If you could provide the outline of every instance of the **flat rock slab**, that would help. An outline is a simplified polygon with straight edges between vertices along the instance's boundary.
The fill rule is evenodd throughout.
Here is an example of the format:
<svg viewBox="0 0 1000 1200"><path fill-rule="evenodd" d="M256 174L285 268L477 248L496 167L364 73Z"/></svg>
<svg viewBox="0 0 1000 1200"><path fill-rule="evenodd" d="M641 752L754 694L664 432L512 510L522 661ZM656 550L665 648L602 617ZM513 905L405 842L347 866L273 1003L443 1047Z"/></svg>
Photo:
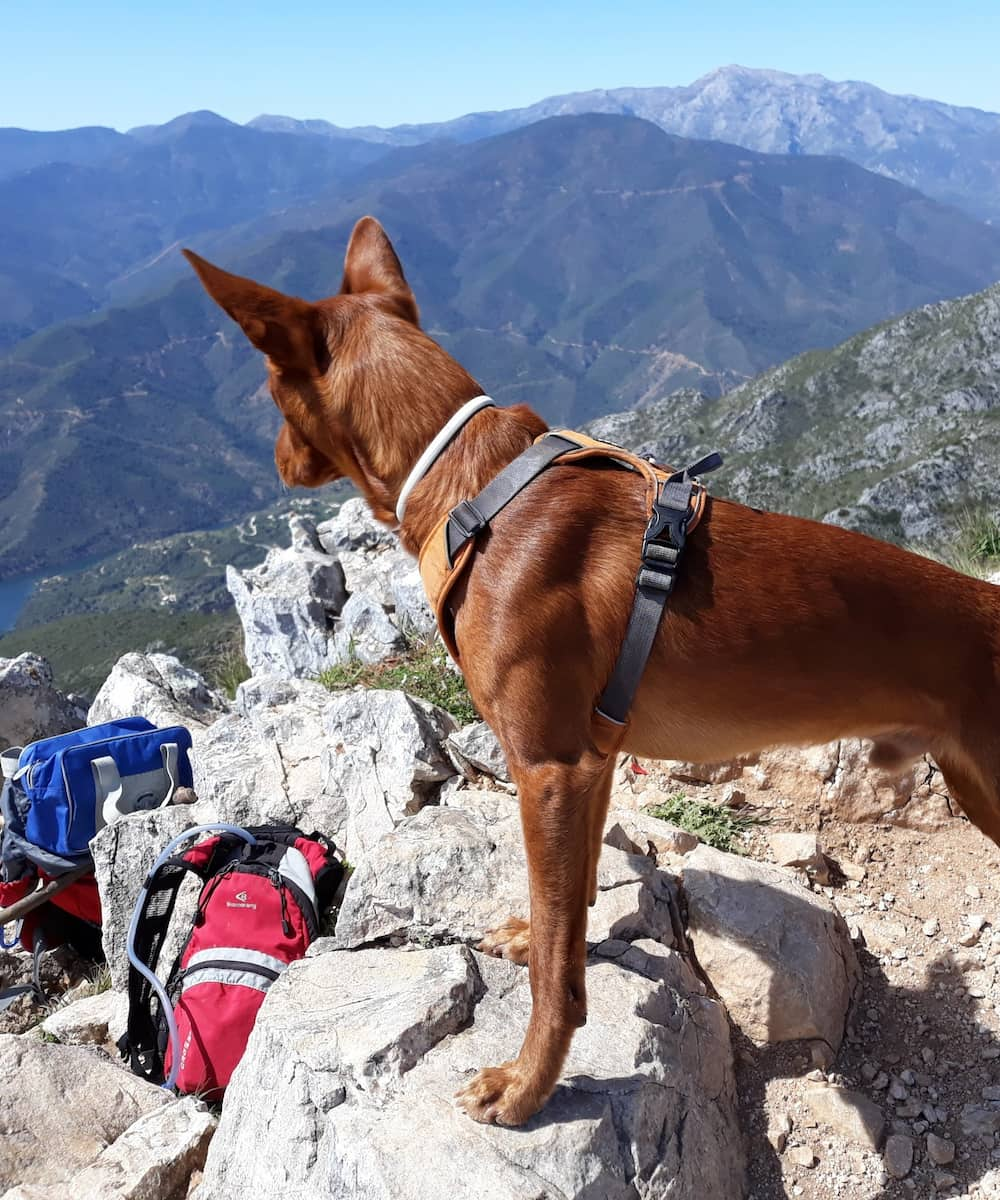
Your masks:
<svg viewBox="0 0 1000 1200"><path fill-rule="evenodd" d="M799 1039L822 1039L835 1051L842 1041L848 1009L861 975L846 924L830 903L798 883L788 871L700 845L685 858L681 885L687 901L690 939L699 962L740 1029L759 1045Z"/></svg>
<svg viewBox="0 0 1000 1200"><path fill-rule="evenodd" d="M0 1035L0 1195L17 1185L59 1186L67 1196L65 1185L75 1174L95 1161L102 1152L140 1118L152 1113L170 1101L169 1095L161 1089L136 1077L98 1052L44 1042L33 1036Z"/></svg>
<svg viewBox="0 0 1000 1200"><path fill-rule="evenodd" d="M334 951L294 964L269 992L242 1063L234 1075L198 1193L199 1200L221 1200L260 1194L275 1200L467 1198L498 1200L648 1200L667 1196L742 1198L744 1168L727 1021L678 955L649 942L619 948L618 957L595 959L588 968L589 1022L576 1036L561 1084L545 1109L519 1130L477 1125L456 1108L452 1094L479 1068L515 1056L526 1024L530 1001L526 971L455 946L426 950Z"/></svg>

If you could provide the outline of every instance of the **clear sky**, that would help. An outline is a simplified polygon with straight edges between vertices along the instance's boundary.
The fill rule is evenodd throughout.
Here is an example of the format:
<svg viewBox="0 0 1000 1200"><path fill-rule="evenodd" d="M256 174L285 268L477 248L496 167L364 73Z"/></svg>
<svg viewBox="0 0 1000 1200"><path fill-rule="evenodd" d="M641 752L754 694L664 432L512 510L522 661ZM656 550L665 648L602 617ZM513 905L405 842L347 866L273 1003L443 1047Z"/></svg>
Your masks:
<svg viewBox="0 0 1000 1200"><path fill-rule="evenodd" d="M0 0L0 124L45 130L96 123L120 128L161 122L188 110L208 108L241 122L263 112L328 119L338 124L390 124L444 119L472 111L520 106L552 94L601 87L683 84L725 63L870 81L885 89L1000 111L1000 0L644 0L509 0L499 3L302 0L128 0Z"/></svg>

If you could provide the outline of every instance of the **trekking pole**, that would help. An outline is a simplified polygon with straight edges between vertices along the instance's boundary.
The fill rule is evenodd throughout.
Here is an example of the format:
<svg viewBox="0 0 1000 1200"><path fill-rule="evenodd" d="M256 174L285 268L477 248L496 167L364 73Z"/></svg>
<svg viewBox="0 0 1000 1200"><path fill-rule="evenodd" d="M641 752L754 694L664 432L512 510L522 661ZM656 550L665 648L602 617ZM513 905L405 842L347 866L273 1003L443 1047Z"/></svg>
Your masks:
<svg viewBox="0 0 1000 1200"><path fill-rule="evenodd" d="M6 908L0 909L0 928L22 918L54 897L84 876L92 871L92 867L89 863L56 878L50 880L41 887Z"/></svg>

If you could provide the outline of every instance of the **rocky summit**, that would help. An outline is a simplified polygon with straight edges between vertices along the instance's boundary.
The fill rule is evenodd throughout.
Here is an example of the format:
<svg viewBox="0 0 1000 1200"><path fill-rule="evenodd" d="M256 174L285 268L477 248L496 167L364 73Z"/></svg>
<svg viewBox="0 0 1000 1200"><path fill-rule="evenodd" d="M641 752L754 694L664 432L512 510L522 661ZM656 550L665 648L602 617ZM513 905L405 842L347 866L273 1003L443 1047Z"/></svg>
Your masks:
<svg viewBox="0 0 1000 1200"><path fill-rule="evenodd" d="M588 426L592 433L681 465L712 449L722 449L728 462L714 490L749 504L841 524L912 545L951 543L964 513L979 508L994 514L1000 507L1000 293L999 284L977 294L920 308L850 339L833 350L806 353L715 400L693 391L678 392L645 408L601 418Z"/></svg>
<svg viewBox="0 0 1000 1200"><path fill-rule="evenodd" d="M943 1196L958 1171L987 1185L989 1155L1000 1128L1000 1087L979 1084L958 1105L925 1040L926 1057L882 1062L874 1020L885 1001L879 963L900 971L935 941L941 926L901 925L907 906L888 891L862 905L874 851L831 850L835 828L851 830L852 845L890 828L897 837L967 832L928 761L889 780L867 769L863 742L847 741L803 751L778 751L721 765L619 762L588 933L588 1023L577 1035L555 1096L519 1130L476 1125L455 1107L453 1094L479 1067L515 1056L531 1009L527 969L475 949L485 931L529 908L516 792L495 736L460 703L434 704L412 662L428 641L429 616L397 546L355 500L319 528L295 517L291 547L230 578L255 673L229 701L169 655L127 655L116 666L90 708L91 721L137 712L161 723L183 722L193 731L196 802L126 817L103 829L92 845L103 906L107 975L96 985L77 964L48 977L63 996L48 1013L20 1003L0 1017L0 1195L5 1200L226 1200L260 1193L279 1200L483 1197L547 1200L768 1200L809 1174L822 1197ZM153 859L172 837L197 823L287 821L328 834L346 853L353 870L320 938L271 988L219 1113L192 1097L177 1099L129 1074L113 1051L125 1021L125 934L137 893ZM55 692L43 660L0 666L17 685L4 742L52 733L83 718ZM963 954L991 945L986 915L961 926ZM25 978L26 955L0 955L0 980ZM702 814L702 824L672 825L680 796ZM449 664L435 659L444 682L457 680ZM981 1039L968 1052L985 1055L993 1043Z"/></svg>

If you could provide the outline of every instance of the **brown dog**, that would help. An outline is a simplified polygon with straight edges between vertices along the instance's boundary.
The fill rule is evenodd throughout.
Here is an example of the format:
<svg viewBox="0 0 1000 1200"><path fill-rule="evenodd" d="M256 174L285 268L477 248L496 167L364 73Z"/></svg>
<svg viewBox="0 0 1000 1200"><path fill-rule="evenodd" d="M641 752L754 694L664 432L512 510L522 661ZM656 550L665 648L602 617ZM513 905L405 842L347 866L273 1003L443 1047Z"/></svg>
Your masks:
<svg viewBox="0 0 1000 1200"><path fill-rule="evenodd" d="M631 715L624 750L642 756L715 762L778 744L812 744L851 735L885 736L886 754L931 750L965 813L989 836L1000 842L1000 602L996 588L857 533L714 499L691 541ZM556 1083L575 1028L585 1022L585 935L614 763L591 742L591 713L613 667L630 611L646 511L643 489L631 473L580 466L553 466L504 510L481 538L471 570L454 593L455 633L471 696L502 742L518 789L530 878L531 928L516 918L486 936L485 949L528 963L534 1010L517 1060L482 1070L458 1096L475 1119L519 1125L541 1108ZM454 412L483 389L419 327L416 304L386 233L374 219L364 217L352 232L340 294L315 303L289 297L187 255L208 291L268 358L271 392L285 419L275 446L278 471L290 485L316 486L346 475L362 491L377 518L391 524L400 488L418 457ZM530 408L485 408L470 421L411 494L399 536L409 551L418 552L444 512L477 492L546 428Z"/></svg>

